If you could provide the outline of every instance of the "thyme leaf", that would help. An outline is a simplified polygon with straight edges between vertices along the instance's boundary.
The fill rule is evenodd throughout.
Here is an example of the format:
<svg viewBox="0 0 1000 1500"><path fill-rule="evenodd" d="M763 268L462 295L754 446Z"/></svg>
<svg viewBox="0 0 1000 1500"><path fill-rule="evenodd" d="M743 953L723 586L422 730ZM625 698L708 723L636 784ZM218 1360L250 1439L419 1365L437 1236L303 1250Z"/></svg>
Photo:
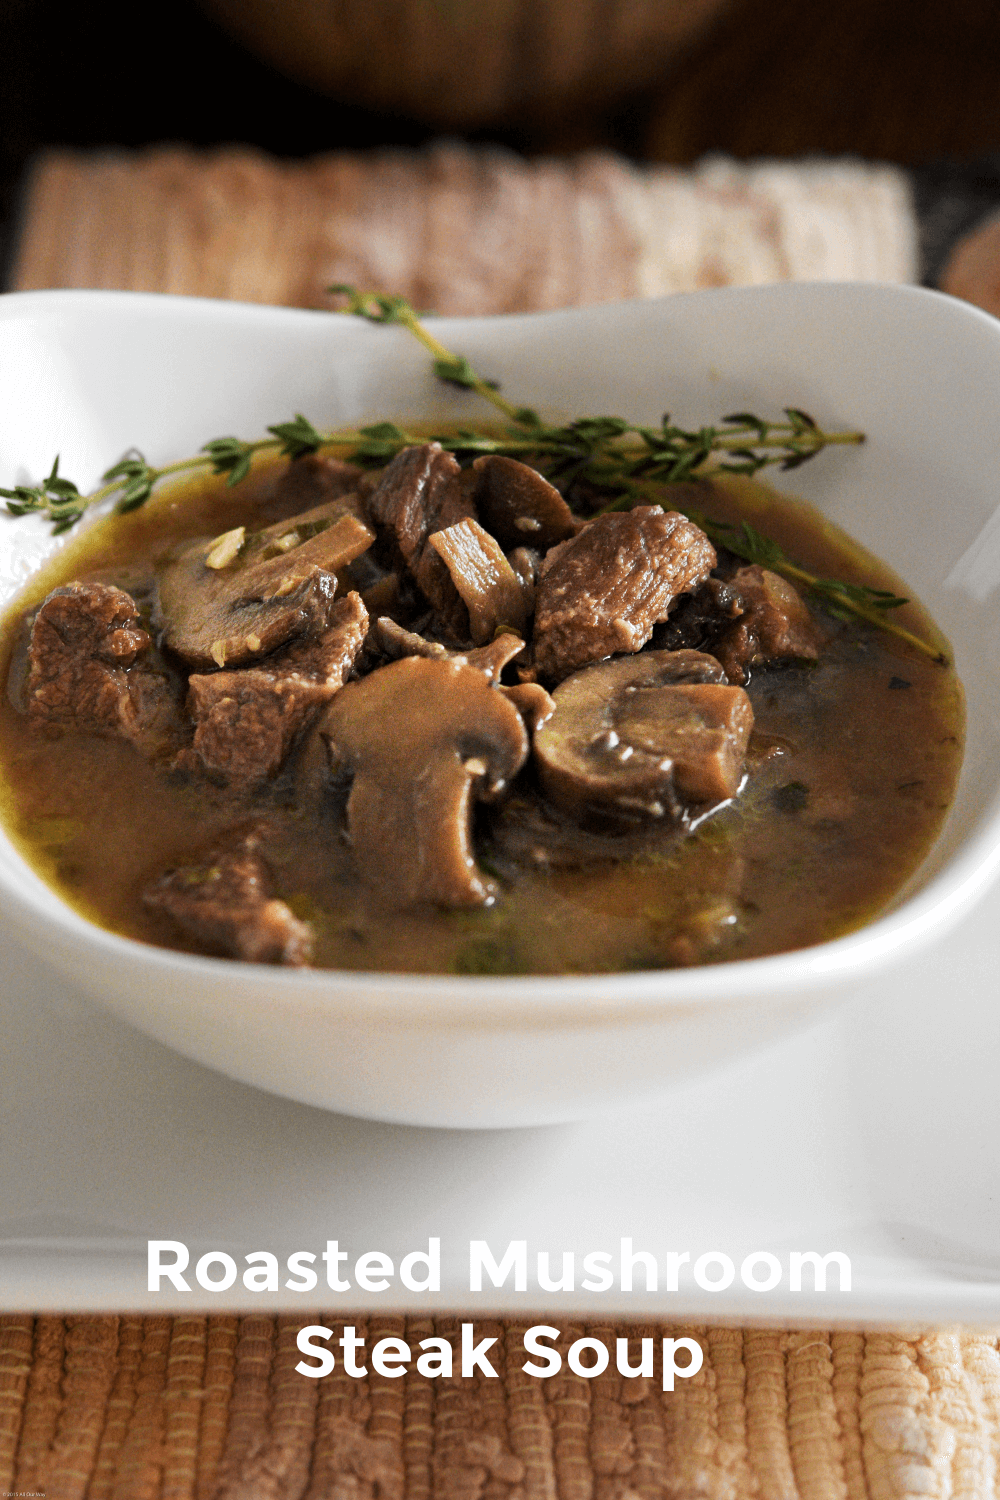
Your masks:
<svg viewBox="0 0 1000 1500"><path fill-rule="evenodd" d="M323 447L325 441L324 437L303 414L297 412L294 421L269 426L267 430L281 441L280 454L295 459L313 454Z"/></svg>

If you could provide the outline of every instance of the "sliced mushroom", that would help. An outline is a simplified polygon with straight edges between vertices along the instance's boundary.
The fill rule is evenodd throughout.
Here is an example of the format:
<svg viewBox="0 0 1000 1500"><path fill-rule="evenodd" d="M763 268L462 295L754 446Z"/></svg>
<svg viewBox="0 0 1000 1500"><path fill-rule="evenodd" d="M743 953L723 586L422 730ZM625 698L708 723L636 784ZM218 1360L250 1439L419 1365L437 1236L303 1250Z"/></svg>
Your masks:
<svg viewBox="0 0 1000 1500"><path fill-rule="evenodd" d="M575 534L577 523L563 497L546 479L533 468L514 459L499 455L489 455L477 459L471 466L477 482L474 493L477 512L483 525L507 550L526 545L543 551Z"/></svg>
<svg viewBox="0 0 1000 1500"><path fill-rule="evenodd" d="M386 467L368 502L368 513L381 529L381 546L392 564L403 561L425 598L434 606L448 631L458 639L467 638L467 612L441 557L428 543L430 535L473 515L472 505L463 492L460 467L452 455L444 451L438 442L404 448Z"/></svg>
<svg viewBox="0 0 1000 1500"><path fill-rule="evenodd" d="M428 541L444 562L455 586L468 610L470 635L475 645L482 645L491 640L499 627L507 626L517 631L523 631L527 612L523 585L506 558L498 542L475 520L468 518L430 536Z"/></svg>
<svg viewBox="0 0 1000 1500"><path fill-rule="evenodd" d="M375 532L359 517L350 498L342 498L281 522L258 534L230 556L222 538L203 538L187 546L160 569L157 618L165 643L190 665L205 669L237 666L268 653L315 625L325 625L336 589L335 572L368 548L375 539Z"/></svg>
<svg viewBox="0 0 1000 1500"><path fill-rule="evenodd" d="M477 667L491 682L499 679L504 667L524 650L524 640L510 631L503 631L486 645L463 652L458 652L406 629L390 618L381 616L376 622L374 630L378 646L389 656L395 659L412 656L441 660L455 660Z"/></svg>
<svg viewBox="0 0 1000 1500"><path fill-rule="evenodd" d="M671 652L650 651L590 667L571 676L554 690L555 713L537 731L534 744L540 778L547 795L559 806L577 813L593 810L651 817L678 816L686 804L716 804L734 797L739 790L746 748L753 722L753 712L745 691L727 684L720 664L711 657L693 651Z"/></svg>
<svg viewBox="0 0 1000 1500"><path fill-rule="evenodd" d="M334 603L327 627L316 636L295 641L263 662L243 668L189 676L188 708L195 725L193 744L177 758L179 768L210 773L214 779L244 788L277 775L291 748L326 702L340 689L363 644L369 619L359 596L354 591Z"/></svg>
<svg viewBox="0 0 1000 1500"><path fill-rule="evenodd" d="M537 585L542 559L541 553L530 547L521 546L513 549L508 555L508 561L519 581L523 592L526 614L534 614Z"/></svg>
<svg viewBox="0 0 1000 1500"><path fill-rule="evenodd" d="M503 686L499 689L518 710L532 735L554 714L556 705L553 698L540 684L526 682L509 686Z"/></svg>
<svg viewBox="0 0 1000 1500"><path fill-rule="evenodd" d="M517 772L528 754L528 737L517 709L492 687L482 672L460 661L406 657L344 687L332 702L318 729L328 746L332 769L354 775L346 813L357 873L389 904L400 908L428 902L458 908L488 904L495 891L475 865L471 839L472 800L494 798Z"/></svg>

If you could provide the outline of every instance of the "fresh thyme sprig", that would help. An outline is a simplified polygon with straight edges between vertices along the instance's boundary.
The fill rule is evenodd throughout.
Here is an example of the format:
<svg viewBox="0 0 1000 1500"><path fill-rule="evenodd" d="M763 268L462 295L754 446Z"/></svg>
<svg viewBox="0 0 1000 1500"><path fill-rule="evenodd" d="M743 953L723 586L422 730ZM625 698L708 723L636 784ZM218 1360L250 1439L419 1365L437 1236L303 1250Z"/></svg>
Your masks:
<svg viewBox="0 0 1000 1500"><path fill-rule="evenodd" d="M714 545L724 547L742 559L779 573L822 600L827 610L836 617L848 621L855 616L885 630L943 664L948 660L942 652L895 622L886 619L886 613L904 606L910 601L889 591L814 575L789 560L778 543L762 534L745 521L738 526L715 521L693 508L683 512L704 531Z"/></svg>
<svg viewBox="0 0 1000 1500"><path fill-rule="evenodd" d="M743 411L694 430L682 428L664 416L658 426L636 425L616 416L585 417L564 425L546 424L534 409L509 403L494 383L477 374L465 356L455 354L428 332L407 300L339 284L328 289L346 301L340 312L406 328L432 355L434 374L443 382L476 392L511 423L499 435L470 428L439 434L437 441L463 461L491 453L528 460L564 489L581 479L608 498L603 510L625 509L657 497L653 486L690 480L705 468L752 476L771 464L786 470L798 467L830 445L862 443L865 437L859 432L826 432L801 408L784 408L784 420L776 423ZM54 534L68 532L92 506L111 498L120 514L143 506L163 478L200 469L227 476L227 486L235 486L247 477L256 454L272 453L296 459L333 446L344 449L354 461L369 467L383 466L407 446L428 440L387 421L333 432L317 429L303 414L268 427L269 437L250 441L228 435L208 441L195 456L156 468L135 450L105 472L102 485L87 496L59 473L59 457L42 483L0 490L12 516L40 513L52 522ZM718 543L741 557L776 570L819 596L833 613L859 617L892 633L928 655L944 660L939 650L886 618L886 613L908 602L885 591L815 577L788 560L779 545L746 524L733 528L692 510L686 512Z"/></svg>

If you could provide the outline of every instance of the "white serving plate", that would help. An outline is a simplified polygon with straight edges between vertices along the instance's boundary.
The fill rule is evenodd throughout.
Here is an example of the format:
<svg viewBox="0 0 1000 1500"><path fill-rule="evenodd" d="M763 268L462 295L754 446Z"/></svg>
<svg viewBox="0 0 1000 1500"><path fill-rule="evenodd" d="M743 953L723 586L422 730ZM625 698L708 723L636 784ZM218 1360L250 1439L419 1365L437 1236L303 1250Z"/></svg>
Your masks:
<svg viewBox="0 0 1000 1500"><path fill-rule="evenodd" d="M122 1017L187 1055L245 1081L307 1103L402 1123L481 1127L550 1123L657 1097L667 1087L795 1028L945 933L989 884L1000 860L1000 673L996 660L1000 534L994 477L1000 469L1000 324L961 303L913 288L793 285L721 292L510 319L456 320L440 328L447 341L519 400L568 415L612 409L655 422L666 405L687 426L741 408L771 414L794 402L829 427L863 427L870 435L865 449L830 451L790 478L792 485L900 571L952 639L969 699L970 736L959 793L946 830L904 902L859 934L794 954L691 971L592 978L490 980L288 972L174 954L121 940L78 919L0 841L0 884L6 916L28 942ZM0 300L0 484L37 478L60 452L63 470L85 486L133 444L157 464L192 452L208 438L232 432L250 437L299 409L323 426L393 415L454 420L472 413L474 399L433 382L424 353L403 332L317 314L127 294L35 293ZM13 522L0 550L7 597L51 546L41 524Z"/></svg>
<svg viewBox="0 0 1000 1500"><path fill-rule="evenodd" d="M14 940L0 949L0 1024L5 1042L0 1094L6 1148L0 1155L0 1303L5 1311L290 1312L305 1324L364 1310L458 1308L473 1318L541 1311L540 1321L562 1327L568 1317L737 1321L811 1327L962 1323L1000 1325L1000 1245L996 1225L996 1184L1000 1177L1000 1008L996 1003L1000 890L996 887L950 936L858 990L853 999L811 1027L674 1089L665 1100L580 1124L514 1131L420 1130L346 1118L262 1093L188 1061L101 1009ZM752 1293L740 1283L708 1295L686 1278L677 1291L593 1294L468 1290L469 1239L485 1238L498 1255L516 1237L561 1265L561 1251L617 1250L621 1236L665 1262L666 1251L770 1252L785 1266L789 1249L841 1250L852 1259L851 1292L790 1293L787 1276L770 1293ZM238 1260L256 1250L321 1252L333 1237L352 1255L377 1248L398 1261L433 1235L443 1241L440 1295L247 1293L238 1282L226 1293L146 1291L146 1241L181 1240L193 1258L220 1248Z"/></svg>

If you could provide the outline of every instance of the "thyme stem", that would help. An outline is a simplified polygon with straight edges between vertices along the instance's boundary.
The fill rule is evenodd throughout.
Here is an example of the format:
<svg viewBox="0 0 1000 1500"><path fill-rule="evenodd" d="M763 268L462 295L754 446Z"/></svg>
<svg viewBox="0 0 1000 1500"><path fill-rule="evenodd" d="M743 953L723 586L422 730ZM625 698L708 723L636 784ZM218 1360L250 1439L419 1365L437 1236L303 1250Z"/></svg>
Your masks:
<svg viewBox="0 0 1000 1500"><path fill-rule="evenodd" d="M691 479L714 460L720 470L751 475L776 462L786 469L799 466L830 445L853 445L865 441L861 432L826 432L800 408L785 408L786 421L770 422L745 411L723 418L722 425L687 430L672 424L666 415L657 427L637 426L617 417L582 418L563 426L546 425L535 410L513 405L461 355L456 355L426 329L407 300L340 284L328 289L347 303L337 312L404 327L432 355L434 372L440 380L475 392L515 425L499 437L469 428L438 437L443 447L467 459L489 453L529 458L555 482L583 479L613 495L603 510L628 509L640 500L660 499L663 484ZM139 454L127 456L103 475L104 483L87 496L60 474L58 457L46 479L35 485L0 490L10 514L44 513L57 533L71 529L89 508L114 496L120 513L143 506L160 480L175 474L209 468L233 486L243 481L258 454L273 452L297 458L331 447L344 448L356 462L381 467L405 447L424 440L388 422L352 429L320 431L302 414L269 427L270 437L249 441L227 436L209 441L197 455L154 468ZM817 578L787 559L779 546L744 523L741 532L692 512L686 512L716 541L754 562L760 562L827 599L831 606L882 628L927 655L945 661L942 652L884 616L886 611L906 602L878 590Z"/></svg>
<svg viewBox="0 0 1000 1500"><path fill-rule="evenodd" d="M512 421L520 424L525 414L523 410L515 407L502 396L494 385L482 378L473 370L464 356L457 356L438 340L424 327L412 306L404 298L359 290L349 284L336 284L328 288L330 294L347 297L347 306L333 310L348 315L359 316L370 322L395 323L406 328L434 358L435 373L441 379L475 391Z"/></svg>

